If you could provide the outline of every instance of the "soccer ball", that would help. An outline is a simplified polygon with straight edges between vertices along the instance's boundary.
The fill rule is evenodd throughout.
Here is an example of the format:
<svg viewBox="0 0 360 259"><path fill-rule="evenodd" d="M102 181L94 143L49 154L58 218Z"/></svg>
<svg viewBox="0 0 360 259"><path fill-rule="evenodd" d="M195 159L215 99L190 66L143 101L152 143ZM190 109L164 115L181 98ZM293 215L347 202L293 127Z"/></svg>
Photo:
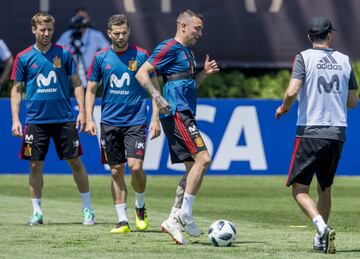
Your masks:
<svg viewBox="0 0 360 259"><path fill-rule="evenodd" d="M231 246L234 242L236 238L236 229L233 223L230 222L226 220L218 220L213 223L209 228L208 233L208 238L211 244L215 246L220 247Z"/></svg>

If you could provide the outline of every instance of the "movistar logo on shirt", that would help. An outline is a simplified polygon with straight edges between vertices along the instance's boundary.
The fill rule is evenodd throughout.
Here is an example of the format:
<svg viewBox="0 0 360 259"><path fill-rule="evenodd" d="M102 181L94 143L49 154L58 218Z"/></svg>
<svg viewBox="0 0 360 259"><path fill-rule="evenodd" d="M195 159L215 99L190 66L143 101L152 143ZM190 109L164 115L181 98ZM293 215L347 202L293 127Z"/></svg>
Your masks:
<svg viewBox="0 0 360 259"><path fill-rule="evenodd" d="M57 88L40 88L42 87L46 87L50 85L51 83L56 84L57 82L57 77L55 71L50 71L47 77L46 77L41 73L37 75L36 81L37 85L40 89L37 89L37 93L55 93L57 90Z"/></svg>
<svg viewBox="0 0 360 259"><path fill-rule="evenodd" d="M323 58L318 61L320 62L316 64L316 68L318 69L335 70L341 71L342 70L342 66L338 64L334 57L330 54L327 55L323 57Z"/></svg>
<svg viewBox="0 0 360 259"><path fill-rule="evenodd" d="M123 73L120 79L114 74L111 74L110 79L110 94L115 94L126 95L130 94L128 90L118 90L115 88L121 88L126 84L128 87L130 84L130 75L126 72L124 73Z"/></svg>
<svg viewBox="0 0 360 259"><path fill-rule="evenodd" d="M341 94L340 87L340 80L338 75L333 75L330 82L327 82L325 78L322 76L321 75L318 79L317 85L319 93L322 94L322 89L328 94L333 92L334 93Z"/></svg>

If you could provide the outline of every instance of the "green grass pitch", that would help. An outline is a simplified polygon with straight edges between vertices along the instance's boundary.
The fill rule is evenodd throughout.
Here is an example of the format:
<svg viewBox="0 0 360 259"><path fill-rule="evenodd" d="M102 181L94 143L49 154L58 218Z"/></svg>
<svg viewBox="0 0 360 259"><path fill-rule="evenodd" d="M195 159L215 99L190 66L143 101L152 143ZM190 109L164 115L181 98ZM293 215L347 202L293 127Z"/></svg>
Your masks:
<svg viewBox="0 0 360 259"><path fill-rule="evenodd" d="M194 203L194 217L205 234L198 238L185 237L191 241L188 246L178 246L165 234L160 231L160 224L167 217L172 205L175 190L179 177L149 176L146 197L146 203L151 224L147 232L134 231L125 235L113 235L108 232L115 226L117 218L111 198L109 176L90 176L92 201L96 214L97 226L82 226L81 199L71 176L45 175L43 194L44 225L37 227L25 226L32 213L32 208L27 186L28 182L28 175L2 175L0 179L0 258L181 258L346 258L355 258L360 256L360 177L337 177L333 190L333 204L330 222L337 232L336 241L337 251L336 255L320 254L312 251L312 242L315 231L313 225L303 214L292 199L289 188L284 187L285 176L236 177L232 176L206 176L201 189ZM207 228L217 219L227 219L236 225L238 233L236 242L234 247L217 248L210 245L207 240ZM130 179L126 177L129 191L128 202L128 215L131 229L135 231L134 218L134 194L130 186ZM310 194L315 195L315 187Z"/></svg>

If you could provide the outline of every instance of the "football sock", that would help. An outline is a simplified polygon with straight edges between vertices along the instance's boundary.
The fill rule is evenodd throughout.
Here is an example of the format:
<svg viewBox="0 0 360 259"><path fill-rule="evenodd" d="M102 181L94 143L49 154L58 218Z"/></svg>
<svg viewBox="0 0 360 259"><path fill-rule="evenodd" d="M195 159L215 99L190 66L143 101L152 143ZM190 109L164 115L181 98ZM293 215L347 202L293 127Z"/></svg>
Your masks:
<svg viewBox="0 0 360 259"><path fill-rule="evenodd" d="M82 198L83 205L83 209L86 208L92 210L93 210L90 202L90 192L86 192L88 193L80 193Z"/></svg>
<svg viewBox="0 0 360 259"><path fill-rule="evenodd" d="M43 214L41 208L41 198L34 198L36 199L31 199L32 201L33 208L33 212L34 214L37 213Z"/></svg>
<svg viewBox="0 0 360 259"><path fill-rule="evenodd" d="M121 203L123 204L116 204L115 206L118 217L118 222L120 222L124 221L128 222L128 219L126 214L127 208L127 204L125 203Z"/></svg>
<svg viewBox="0 0 360 259"><path fill-rule="evenodd" d="M145 203L145 192L141 193L139 193L135 192L135 207L139 209L144 207Z"/></svg>
<svg viewBox="0 0 360 259"><path fill-rule="evenodd" d="M323 236L325 229L327 226L323 219L321 215L316 215L318 216L315 216L312 220L316 227L320 236Z"/></svg>
<svg viewBox="0 0 360 259"><path fill-rule="evenodd" d="M195 198L195 196L185 193L184 194L183 201L181 209L183 209L188 215L192 216L192 210L193 202Z"/></svg>

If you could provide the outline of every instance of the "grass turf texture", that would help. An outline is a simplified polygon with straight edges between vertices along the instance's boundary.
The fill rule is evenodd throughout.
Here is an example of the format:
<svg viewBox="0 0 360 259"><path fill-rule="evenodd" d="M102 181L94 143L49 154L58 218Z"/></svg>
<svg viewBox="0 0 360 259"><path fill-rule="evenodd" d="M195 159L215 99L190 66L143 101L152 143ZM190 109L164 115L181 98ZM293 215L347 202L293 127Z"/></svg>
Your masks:
<svg viewBox="0 0 360 259"><path fill-rule="evenodd" d="M191 243L187 246L176 246L168 235L160 232L160 224L167 217L173 202L174 193L179 177L169 177L149 176L146 201L150 223L148 231L142 233L134 231L125 235L113 235L108 232L114 227L117 219L110 192L110 176L90 176L92 202L95 209L97 222L96 226L82 226L81 200L71 176L45 175L43 194L44 226L25 226L32 213L32 209L27 187L28 177L24 175L2 175L0 181L0 258L143 258L301 258L320 258L329 256L333 258L345 258L358 257L360 253L360 198L360 177L340 177L336 179L333 191L333 205L330 223L337 231L336 241L337 249L336 255L319 254L312 250L312 242L315 231L313 225L302 213L290 196L291 189L284 187L284 177L221 177L209 176L205 177L201 190L194 204L194 216L202 230L206 232L211 223L219 219L227 219L235 224L238 232L235 247L215 248L208 243L206 233L199 238L190 238ZM134 219L134 194L130 186L130 179L126 178L129 189L128 204L128 215L131 229L135 230ZM315 187L310 194L315 195Z"/></svg>

